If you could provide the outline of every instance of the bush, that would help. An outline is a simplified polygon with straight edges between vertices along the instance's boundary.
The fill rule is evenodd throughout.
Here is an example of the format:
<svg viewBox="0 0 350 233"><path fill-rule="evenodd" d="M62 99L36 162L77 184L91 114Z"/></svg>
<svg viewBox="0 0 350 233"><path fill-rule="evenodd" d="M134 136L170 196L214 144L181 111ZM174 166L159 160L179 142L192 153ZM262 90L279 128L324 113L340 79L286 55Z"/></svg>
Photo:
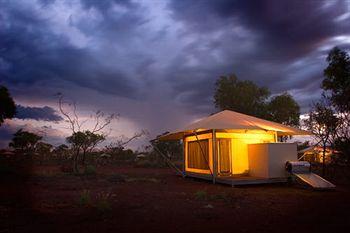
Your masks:
<svg viewBox="0 0 350 233"><path fill-rule="evenodd" d="M104 213L111 210L110 200L111 194L107 192L100 192L102 193L98 193L96 199L96 207L99 212Z"/></svg>
<svg viewBox="0 0 350 233"><path fill-rule="evenodd" d="M203 190L200 190L194 193L194 195L196 200L206 200L207 198L207 192Z"/></svg>
<svg viewBox="0 0 350 233"><path fill-rule="evenodd" d="M86 166L86 167L84 171L84 174L87 175L96 175L96 169L93 165L90 165Z"/></svg>
<svg viewBox="0 0 350 233"><path fill-rule="evenodd" d="M79 202L80 205L82 206L86 206L91 205L91 201L90 192L89 190L83 190L80 195Z"/></svg>

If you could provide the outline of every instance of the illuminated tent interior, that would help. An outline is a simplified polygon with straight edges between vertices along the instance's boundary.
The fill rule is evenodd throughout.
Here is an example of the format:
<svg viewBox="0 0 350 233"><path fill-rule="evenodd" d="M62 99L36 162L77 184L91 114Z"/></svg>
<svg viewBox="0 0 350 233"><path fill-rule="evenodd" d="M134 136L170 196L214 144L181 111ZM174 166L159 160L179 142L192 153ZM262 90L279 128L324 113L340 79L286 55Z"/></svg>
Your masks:
<svg viewBox="0 0 350 233"><path fill-rule="evenodd" d="M193 176L197 175L212 178L214 182L216 178L227 177L257 176L261 178L279 178L284 176L284 165L287 160L297 160L296 144L287 143L277 143L278 136L295 135L311 135L306 131L232 111L226 110L200 120L187 126L182 129L169 133L160 137L159 140L183 140L184 144L184 163L183 172L187 175Z"/></svg>

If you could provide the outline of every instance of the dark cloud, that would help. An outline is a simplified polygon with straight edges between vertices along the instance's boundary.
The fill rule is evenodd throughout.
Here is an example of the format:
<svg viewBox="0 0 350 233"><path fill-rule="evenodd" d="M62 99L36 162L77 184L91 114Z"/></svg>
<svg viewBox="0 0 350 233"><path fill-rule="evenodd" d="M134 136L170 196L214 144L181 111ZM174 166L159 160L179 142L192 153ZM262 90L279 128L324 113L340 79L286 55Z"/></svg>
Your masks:
<svg viewBox="0 0 350 233"><path fill-rule="evenodd" d="M95 8L99 10L104 12L107 11L116 4L120 6L129 7L127 8L134 7L135 7L136 4L129 0L106 0L102 1L90 0L82 0L81 2L85 8L89 9L91 8Z"/></svg>
<svg viewBox="0 0 350 233"><path fill-rule="evenodd" d="M200 1L171 1L170 7L173 11L174 18L185 21L190 27L190 31L208 32L220 30L228 24L229 28L240 27L247 30L252 33L252 39L259 43L254 53L261 58L275 59L279 61L305 55L309 52L316 48L323 42L333 36L350 32L349 26L350 19L338 23L335 19L339 16L348 12L348 1L298 1L300 0L288 1L269 0L267 1L243 1L221 0L215 1L204 0Z"/></svg>
<svg viewBox="0 0 350 233"><path fill-rule="evenodd" d="M287 1L289 2L271 0L267 1L240 1L224 0L212 1L208 0L196 1L174 1L169 3L173 18L182 22L185 26L184 35L197 38L184 52L197 58L201 64L190 69L186 68L181 72L188 75L180 83L177 77L172 79L176 88L188 91L195 86L200 86L197 92L212 90L214 81L219 75L235 72L239 78L252 80L262 86L266 86L276 93L296 88L304 88L305 81L319 84L322 77L322 71L325 65L324 53L317 50L333 38L340 35L346 35L350 33L349 18L342 21L336 20L339 16L348 13L347 1ZM298 72L298 68L290 67L293 63L306 58L309 58L309 63L303 62L302 67L306 72ZM198 104L203 102L202 95L194 95L192 101ZM218 53L222 59L218 63L214 57ZM201 78L194 77L191 70L195 70L195 74L200 74ZM312 63L312 68L308 67Z"/></svg>
<svg viewBox="0 0 350 233"><path fill-rule="evenodd" d="M18 130L22 129L22 130L34 133L43 137L43 141L49 142L50 143L55 146L57 146L65 142L64 137L68 135L61 134L63 133L57 130L58 129L53 129L52 126L38 126L28 123L24 123L23 121L14 119L13 120L5 122L0 128L0 148L4 148L8 147L9 143L13 137L13 133L14 135Z"/></svg>
<svg viewBox="0 0 350 233"><path fill-rule="evenodd" d="M56 34L50 29L51 25L47 19L38 16L36 12L30 11L23 6L16 5L12 8L10 3L2 0L1 4L0 17L3 21L4 26L0 27L0 34L1 42L0 57L7 66L6 69L0 69L0 74L9 85L17 85L21 84L32 85L47 85L54 86L58 83L66 81L76 84L83 87L95 89L101 92L107 93L119 96L126 96L129 98L137 98L138 86L126 73L114 66L109 65L111 61L106 57L101 60L101 55L97 56L89 47L81 48L73 45L67 37L69 35ZM119 64L116 59L115 64Z"/></svg>
<svg viewBox="0 0 350 233"><path fill-rule="evenodd" d="M63 120L63 118L59 115L57 113L53 108L47 106L41 107L27 107L19 105L17 105L16 108L16 114L15 118L24 120L29 119L47 121L51 121L55 122Z"/></svg>

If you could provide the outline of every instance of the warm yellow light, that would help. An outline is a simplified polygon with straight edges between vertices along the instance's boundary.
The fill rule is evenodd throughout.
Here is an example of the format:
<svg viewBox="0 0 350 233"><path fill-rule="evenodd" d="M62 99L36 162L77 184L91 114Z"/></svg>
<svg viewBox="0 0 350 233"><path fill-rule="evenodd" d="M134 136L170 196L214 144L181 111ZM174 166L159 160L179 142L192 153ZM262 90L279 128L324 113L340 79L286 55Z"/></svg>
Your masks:
<svg viewBox="0 0 350 233"><path fill-rule="evenodd" d="M276 142L276 137L275 132L267 131L248 131L250 130L238 133L228 133L220 132L216 133L216 138L227 138L231 139L231 156L232 174L243 174L249 172L248 151L248 144L263 143L270 143ZM196 136L185 137L185 165L186 171L194 172L204 174L210 174L210 170L203 170L188 168L187 161L187 142L197 140ZM199 140L205 139L209 139L209 162L211 170L213 171L213 165L212 156L213 158L212 149L212 133L204 134L198 135Z"/></svg>

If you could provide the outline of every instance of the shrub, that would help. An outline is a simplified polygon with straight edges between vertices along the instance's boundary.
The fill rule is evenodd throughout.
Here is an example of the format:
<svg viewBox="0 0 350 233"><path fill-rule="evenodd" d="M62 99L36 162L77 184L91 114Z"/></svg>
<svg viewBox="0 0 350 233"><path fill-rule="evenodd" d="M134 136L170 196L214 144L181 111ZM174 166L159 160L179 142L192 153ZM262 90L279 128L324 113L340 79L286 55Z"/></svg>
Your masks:
<svg viewBox="0 0 350 233"><path fill-rule="evenodd" d="M87 175L96 175L96 168L92 165L87 165L84 171L84 174Z"/></svg>
<svg viewBox="0 0 350 233"><path fill-rule="evenodd" d="M198 191L194 193L195 199L198 200L206 200L207 198L207 192L203 190L198 190Z"/></svg>
<svg viewBox="0 0 350 233"><path fill-rule="evenodd" d="M111 194L107 192L100 192L102 193L98 193L96 197L96 207L99 212L104 213L111 210L110 200Z"/></svg>
<svg viewBox="0 0 350 233"><path fill-rule="evenodd" d="M80 193L79 204L82 206L86 206L91 205L91 201L90 192L89 190L84 190Z"/></svg>

